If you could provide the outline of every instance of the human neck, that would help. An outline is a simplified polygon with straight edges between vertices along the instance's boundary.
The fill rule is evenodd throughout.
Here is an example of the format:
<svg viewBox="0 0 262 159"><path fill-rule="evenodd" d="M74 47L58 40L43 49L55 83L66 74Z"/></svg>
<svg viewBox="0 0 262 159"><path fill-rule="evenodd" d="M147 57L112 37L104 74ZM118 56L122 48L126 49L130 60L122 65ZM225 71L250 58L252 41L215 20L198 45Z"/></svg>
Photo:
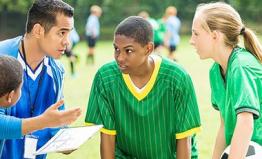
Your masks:
<svg viewBox="0 0 262 159"><path fill-rule="evenodd" d="M29 34L25 34L24 39L24 51L26 52L23 52L22 45L22 43L20 49L22 52L23 57L25 53L25 55L26 59L25 59L27 63L30 67L34 71L41 62L44 59L45 55L41 49L40 49L38 44L36 40Z"/></svg>
<svg viewBox="0 0 262 159"><path fill-rule="evenodd" d="M134 84L139 88L143 88L147 83L150 79L155 67L154 61L153 58L149 57L148 58L148 59L140 68L136 69L140 71L134 72L130 74L129 75Z"/></svg>
<svg viewBox="0 0 262 159"><path fill-rule="evenodd" d="M141 78L147 76L151 76L152 73L154 69L154 62L153 58L149 56L147 61L140 66L140 68L138 68L136 72L133 72L129 74L130 76L135 77Z"/></svg>
<svg viewBox="0 0 262 159"><path fill-rule="evenodd" d="M223 72L222 72L224 76L226 73L227 67L229 58L232 52L233 48L234 47L222 47L220 48L219 48L217 52L215 57L213 59L219 64L220 64L221 67Z"/></svg>

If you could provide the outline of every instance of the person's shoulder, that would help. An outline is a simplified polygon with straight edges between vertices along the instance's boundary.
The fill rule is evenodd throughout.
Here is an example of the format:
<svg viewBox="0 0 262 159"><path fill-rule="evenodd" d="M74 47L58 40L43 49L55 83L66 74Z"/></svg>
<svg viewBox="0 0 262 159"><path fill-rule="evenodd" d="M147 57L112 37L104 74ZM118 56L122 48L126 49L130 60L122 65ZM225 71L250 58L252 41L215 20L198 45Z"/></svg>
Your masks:
<svg viewBox="0 0 262 159"><path fill-rule="evenodd" d="M48 57L48 58L50 62L49 63L51 68L54 72L58 72L64 74L65 70L64 71L64 67L60 60L57 60L50 57Z"/></svg>
<svg viewBox="0 0 262 159"><path fill-rule="evenodd" d="M16 57L18 52L19 46L22 36L19 36L11 39L7 39L3 41L0 41L0 55L7 55L11 56Z"/></svg>
<svg viewBox="0 0 262 159"><path fill-rule="evenodd" d="M162 58L161 68L159 69L161 69L160 73L162 76L166 76L167 78L170 77L174 78L175 77L176 79L181 78L183 78L190 75L188 73L185 69L185 68L176 62L168 59L166 58Z"/></svg>
<svg viewBox="0 0 262 159"><path fill-rule="evenodd" d="M231 58L233 59L230 59L231 67L236 68L254 68L258 67L259 68L261 67L261 63L259 61L254 55L244 48L241 48L239 47L234 49L232 57Z"/></svg>
<svg viewBox="0 0 262 159"><path fill-rule="evenodd" d="M114 61L110 61L112 62L109 62L105 64L99 68L98 73L99 73L104 76L111 76L121 74L121 73L116 62Z"/></svg>
<svg viewBox="0 0 262 159"><path fill-rule="evenodd" d="M90 20L94 20L98 19L98 17L92 14L90 14L88 18Z"/></svg>
<svg viewBox="0 0 262 159"><path fill-rule="evenodd" d="M175 61L169 60L171 59L163 58L162 59L162 66L164 69L168 69L170 72L171 73L179 72L184 74L187 73L183 66L182 66Z"/></svg>

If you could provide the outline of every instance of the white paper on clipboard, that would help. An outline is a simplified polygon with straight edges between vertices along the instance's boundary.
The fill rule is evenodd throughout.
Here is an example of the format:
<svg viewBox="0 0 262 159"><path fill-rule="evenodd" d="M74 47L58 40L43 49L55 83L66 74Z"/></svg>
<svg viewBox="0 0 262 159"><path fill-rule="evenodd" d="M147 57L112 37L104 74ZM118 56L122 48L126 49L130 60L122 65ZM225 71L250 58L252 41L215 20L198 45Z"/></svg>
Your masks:
<svg viewBox="0 0 262 159"><path fill-rule="evenodd" d="M46 154L46 153L55 152L60 152L65 151L74 150L80 147L80 145L81 145L90 138L104 126L102 125L94 125L90 126L78 127L67 128L63 128L58 131L56 135L51 138L48 142L36 151L35 155Z"/></svg>

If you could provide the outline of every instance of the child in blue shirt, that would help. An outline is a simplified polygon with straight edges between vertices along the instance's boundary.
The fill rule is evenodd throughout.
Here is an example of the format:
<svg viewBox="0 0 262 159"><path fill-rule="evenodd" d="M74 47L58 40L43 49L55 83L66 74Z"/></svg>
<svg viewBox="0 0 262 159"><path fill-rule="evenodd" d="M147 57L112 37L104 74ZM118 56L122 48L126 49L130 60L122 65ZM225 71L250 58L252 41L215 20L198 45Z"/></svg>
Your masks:
<svg viewBox="0 0 262 159"><path fill-rule="evenodd" d="M22 119L15 118L10 116L1 120L0 121L1 125L7 125L0 132L0 158L1 156L2 150L4 143L4 139L9 139L13 136L19 136L27 134L36 130L39 130L48 127L56 127L61 126L72 123L74 121L79 117L80 113L80 109L78 108L68 110L64 111L58 111L57 109L63 104L63 100L61 100L54 104L41 115L32 118ZM10 56L0 56L0 107L10 107L13 105L15 105L21 96L21 89L23 82L23 69L19 61L14 58ZM20 131L17 131L16 127L21 127L18 125L22 125ZM8 122L12 120L14 122ZM8 126L7 124L10 124L12 124Z"/></svg>

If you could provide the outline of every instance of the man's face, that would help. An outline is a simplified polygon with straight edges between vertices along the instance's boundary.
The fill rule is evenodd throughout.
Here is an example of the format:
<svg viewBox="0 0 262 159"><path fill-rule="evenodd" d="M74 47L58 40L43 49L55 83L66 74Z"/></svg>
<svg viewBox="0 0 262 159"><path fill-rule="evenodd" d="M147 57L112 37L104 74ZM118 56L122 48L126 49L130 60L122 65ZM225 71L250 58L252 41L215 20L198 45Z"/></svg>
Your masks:
<svg viewBox="0 0 262 159"><path fill-rule="evenodd" d="M64 15L65 14L57 14L56 19L56 24L47 32L39 39L39 46L42 52L44 52L46 55L56 59L60 57L64 52L69 45L70 44L69 35L71 30L73 29L74 23L73 17L69 17Z"/></svg>

